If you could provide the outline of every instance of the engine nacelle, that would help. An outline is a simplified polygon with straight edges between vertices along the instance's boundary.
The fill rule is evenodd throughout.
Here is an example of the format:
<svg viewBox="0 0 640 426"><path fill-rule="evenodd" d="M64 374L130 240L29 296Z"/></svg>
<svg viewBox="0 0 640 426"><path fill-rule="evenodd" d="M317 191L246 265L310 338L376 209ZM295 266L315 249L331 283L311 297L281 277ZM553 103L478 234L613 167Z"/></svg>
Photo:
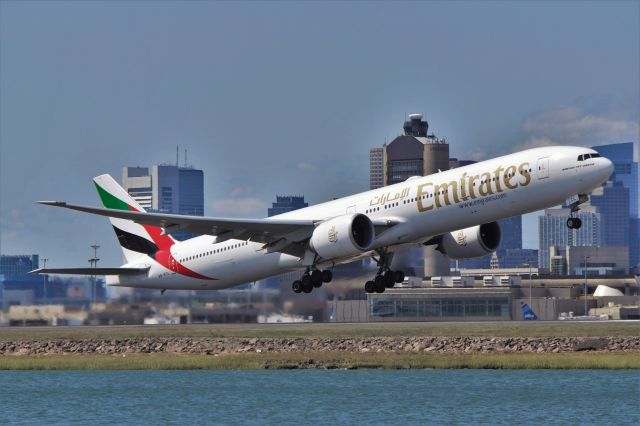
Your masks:
<svg viewBox="0 0 640 426"><path fill-rule="evenodd" d="M349 214L330 219L319 224L315 229L310 240L310 246L321 258L326 259L344 258L357 255L369 249L373 243L375 236L375 229L370 219L366 216L362 214Z"/></svg>
<svg viewBox="0 0 640 426"><path fill-rule="evenodd" d="M460 259L484 256L495 251L499 246L501 239L501 231L497 221L485 224L471 227L445 234L439 246L439 250L451 258L456 259Z"/></svg>

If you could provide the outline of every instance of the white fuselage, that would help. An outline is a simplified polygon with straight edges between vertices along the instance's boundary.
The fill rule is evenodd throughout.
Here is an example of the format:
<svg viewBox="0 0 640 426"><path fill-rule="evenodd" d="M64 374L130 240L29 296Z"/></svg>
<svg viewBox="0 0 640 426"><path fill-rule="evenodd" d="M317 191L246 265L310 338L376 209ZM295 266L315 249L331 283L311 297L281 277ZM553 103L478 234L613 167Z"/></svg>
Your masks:
<svg viewBox="0 0 640 426"><path fill-rule="evenodd" d="M342 198L280 215L277 218L302 219L319 221L346 214L359 213L367 215L375 224L391 220L395 225L376 236L372 249L387 247L392 251L408 246L422 243L434 236L477 225L558 205L572 195L589 193L604 182L612 172L612 163L606 158L594 158L578 161L579 155L595 151L578 147L542 147L524 151L427 176L411 178L404 182ZM277 252L268 252L262 248L265 244L232 239L216 244L216 237L203 235L171 246L172 255L190 269L215 280L204 280L184 276L164 267L148 257L127 266L150 266L148 277L107 277L107 284L136 287L167 289L220 289L258 280L287 271L308 267L303 258ZM325 260L324 267L347 262L353 259Z"/></svg>

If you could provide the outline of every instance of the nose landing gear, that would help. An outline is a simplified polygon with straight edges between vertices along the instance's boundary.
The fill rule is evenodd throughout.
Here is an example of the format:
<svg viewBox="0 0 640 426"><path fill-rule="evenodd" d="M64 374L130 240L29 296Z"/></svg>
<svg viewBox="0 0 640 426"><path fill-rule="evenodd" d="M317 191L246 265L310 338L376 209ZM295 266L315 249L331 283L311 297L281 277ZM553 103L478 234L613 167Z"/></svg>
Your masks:
<svg viewBox="0 0 640 426"><path fill-rule="evenodd" d="M582 225L582 220L573 216L576 212L580 210L579 206L589 200L588 195L584 194L578 194L567 201L568 206L570 209L570 214L567 220L566 224L569 229L580 229Z"/></svg>

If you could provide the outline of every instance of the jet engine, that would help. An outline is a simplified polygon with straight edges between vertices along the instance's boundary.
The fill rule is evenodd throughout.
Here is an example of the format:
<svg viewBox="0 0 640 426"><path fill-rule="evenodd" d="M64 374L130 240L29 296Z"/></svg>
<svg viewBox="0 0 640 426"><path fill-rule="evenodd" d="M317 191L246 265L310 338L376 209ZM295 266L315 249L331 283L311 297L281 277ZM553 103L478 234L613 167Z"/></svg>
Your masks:
<svg viewBox="0 0 640 426"><path fill-rule="evenodd" d="M375 236L375 229L372 222L367 216L360 214L348 214L330 219L319 224L315 229L311 237L310 242L311 249L315 251L321 258L326 259L344 258L357 255L369 249L373 243Z"/></svg>
<svg viewBox="0 0 640 426"><path fill-rule="evenodd" d="M501 240L501 231L497 222L492 222L475 226L444 234L440 243L438 250L450 257L454 259L462 259L483 256L493 252L498 248Z"/></svg>

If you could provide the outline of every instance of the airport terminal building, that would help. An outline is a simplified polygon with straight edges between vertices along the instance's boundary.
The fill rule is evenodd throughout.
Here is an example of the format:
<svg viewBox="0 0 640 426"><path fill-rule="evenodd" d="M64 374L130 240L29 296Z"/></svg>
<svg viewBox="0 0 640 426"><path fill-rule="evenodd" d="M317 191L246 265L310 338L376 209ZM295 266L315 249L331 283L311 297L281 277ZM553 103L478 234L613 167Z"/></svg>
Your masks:
<svg viewBox="0 0 640 426"><path fill-rule="evenodd" d="M529 305L540 320L556 320L564 313L576 316L592 314L594 310L614 306L636 307L625 311L619 319L640 319L640 312L638 308L638 277L629 276L619 277L589 277L588 282L588 297L584 297L584 278L579 276L567 277L536 277L530 281L519 277L506 280L502 276L490 277L485 276L448 285L438 287L426 281L422 287L388 289L383 293L366 294L361 300L334 300L329 303L329 321L346 322L432 321L507 321L523 319L523 305ZM601 297L593 292L600 286L616 289L617 295Z"/></svg>

